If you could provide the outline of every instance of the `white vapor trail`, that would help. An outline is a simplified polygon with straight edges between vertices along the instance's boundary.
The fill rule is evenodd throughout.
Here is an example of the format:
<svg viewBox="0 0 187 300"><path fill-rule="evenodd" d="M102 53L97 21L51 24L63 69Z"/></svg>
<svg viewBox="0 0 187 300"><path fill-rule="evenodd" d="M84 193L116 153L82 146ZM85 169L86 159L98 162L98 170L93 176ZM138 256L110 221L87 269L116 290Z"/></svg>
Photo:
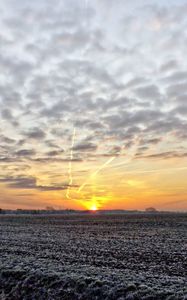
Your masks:
<svg viewBox="0 0 187 300"><path fill-rule="evenodd" d="M93 172L87 180L79 187L78 192L78 193L81 192L82 189L86 186L90 179L96 175L109 164L117 157L113 156L115 157L112 157L109 159L94 172Z"/></svg>
<svg viewBox="0 0 187 300"><path fill-rule="evenodd" d="M141 173L139 174L149 173L164 172L168 172L180 170L187 170L187 167L177 167L173 168L167 168L148 170L138 170L128 171L124 173L127 174L134 174Z"/></svg>
<svg viewBox="0 0 187 300"><path fill-rule="evenodd" d="M73 131L72 140L71 147L70 156L69 167L68 171L69 177L69 182L68 187L66 193L66 197L67 199L71 199L70 194L70 189L72 185L73 181L72 172L72 164L73 154L73 150L75 139L75 137L76 131L74 127Z"/></svg>

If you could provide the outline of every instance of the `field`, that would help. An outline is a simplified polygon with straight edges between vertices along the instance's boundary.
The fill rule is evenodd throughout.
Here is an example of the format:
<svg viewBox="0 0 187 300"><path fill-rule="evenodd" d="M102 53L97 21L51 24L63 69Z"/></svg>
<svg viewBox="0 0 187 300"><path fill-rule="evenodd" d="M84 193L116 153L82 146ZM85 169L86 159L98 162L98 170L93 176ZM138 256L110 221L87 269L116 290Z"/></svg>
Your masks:
<svg viewBox="0 0 187 300"><path fill-rule="evenodd" d="M0 299L34 299L39 300L46 299L76 299L87 300L98 299L119 300L126 299L130 300L141 299L165 299L170 300L187 299L187 282L186 278L187 264L187 241L186 237L187 227L187 214L150 214L96 215L44 215L40 216L14 215L0 215Z"/></svg>

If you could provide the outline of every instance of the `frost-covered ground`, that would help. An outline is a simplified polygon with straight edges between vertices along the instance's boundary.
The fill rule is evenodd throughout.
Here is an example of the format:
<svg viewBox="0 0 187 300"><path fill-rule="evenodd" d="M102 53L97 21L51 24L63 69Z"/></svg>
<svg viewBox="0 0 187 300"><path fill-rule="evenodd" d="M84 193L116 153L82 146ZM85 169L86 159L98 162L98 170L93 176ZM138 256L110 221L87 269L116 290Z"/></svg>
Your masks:
<svg viewBox="0 0 187 300"><path fill-rule="evenodd" d="M0 299L46 299L80 299L84 300L101 299L115 300L130 299L169 299L187 299L187 282L186 278L187 262L187 241L186 236L187 222L187 215L178 214L172 215L128 214L124 215L107 215L32 216L0 216Z"/></svg>

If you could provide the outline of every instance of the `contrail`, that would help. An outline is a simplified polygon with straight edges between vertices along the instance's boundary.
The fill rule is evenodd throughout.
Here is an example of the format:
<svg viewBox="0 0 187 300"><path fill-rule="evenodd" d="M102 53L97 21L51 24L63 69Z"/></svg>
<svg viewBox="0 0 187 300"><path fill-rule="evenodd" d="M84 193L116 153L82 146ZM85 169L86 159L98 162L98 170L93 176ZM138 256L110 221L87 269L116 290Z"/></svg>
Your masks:
<svg viewBox="0 0 187 300"><path fill-rule="evenodd" d="M153 173L165 171L166 172L181 170L187 170L187 167L178 167L174 168L169 168L161 169L145 170L137 170L129 171L125 172L125 174L129 174L133 173L134 174L139 173L143 174L144 173Z"/></svg>
<svg viewBox="0 0 187 300"><path fill-rule="evenodd" d="M102 165L93 173L92 173L88 179L79 187L78 192L78 193L86 186L90 179L96 175L110 163L117 157L115 156L113 157L112 157L109 159Z"/></svg>
<svg viewBox="0 0 187 300"><path fill-rule="evenodd" d="M162 204L162 206L172 205L179 204L184 202L187 203L187 200L172 200L174 201L169 201Z"/></svg>
<svg viewBox="0 0 187 300"><path fill-rule="evenodd" d="M71 147L70 156L69 167L68 171L69 177L69 182L68 187L66 193L66 197L67 199L71 199L70 194L70 187L71 187L73 182L72 171L72 164L73 154L73 150L75 139L75 137L76 131L74 127L73 131L72 140Z"/></svg>

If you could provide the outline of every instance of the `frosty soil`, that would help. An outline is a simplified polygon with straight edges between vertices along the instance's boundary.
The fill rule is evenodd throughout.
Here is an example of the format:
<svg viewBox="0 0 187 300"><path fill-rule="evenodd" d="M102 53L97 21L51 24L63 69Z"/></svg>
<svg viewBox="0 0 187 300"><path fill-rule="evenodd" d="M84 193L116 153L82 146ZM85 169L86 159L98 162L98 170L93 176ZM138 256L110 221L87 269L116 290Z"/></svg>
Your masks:
<svg viewBox="0 0 187 300"><path fill-rule="evenodd" d="M0 254L0 299L91 299L121 299L187 299L186 281L187 257L187 242L186 237L187 219L185 214L128 214L126 215L105 215L29 216L0 216L0 233L1 237Z"/></svg>

